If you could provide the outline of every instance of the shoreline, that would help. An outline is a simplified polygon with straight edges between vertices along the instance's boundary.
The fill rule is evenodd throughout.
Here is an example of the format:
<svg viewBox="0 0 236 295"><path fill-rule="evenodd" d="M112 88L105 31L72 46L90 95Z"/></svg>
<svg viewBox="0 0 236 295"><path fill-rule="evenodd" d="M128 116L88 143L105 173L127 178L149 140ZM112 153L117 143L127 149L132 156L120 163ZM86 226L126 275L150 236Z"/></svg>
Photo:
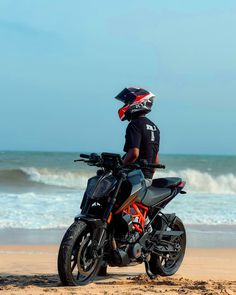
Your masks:
<svg viewBox="0 0 236 295"><path fill-rule="evenodd" d="M189 225L185 225L187 234L187 247L192 248L229 248L236 247L236 225ZM64 229L0 229L0 245L51 245L60 244L61 241L67 229L63 228Z"/></svg>

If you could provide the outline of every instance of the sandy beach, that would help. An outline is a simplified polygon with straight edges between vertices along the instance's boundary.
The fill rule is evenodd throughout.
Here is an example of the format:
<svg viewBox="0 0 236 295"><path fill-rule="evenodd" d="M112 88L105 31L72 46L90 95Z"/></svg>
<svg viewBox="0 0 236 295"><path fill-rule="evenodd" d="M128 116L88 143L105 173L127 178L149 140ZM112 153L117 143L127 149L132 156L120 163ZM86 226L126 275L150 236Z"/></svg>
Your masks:
<svg viewBox="0 0 236 295"><path fill-rule="evenodd" d="M134 267L118 268L114 267L109 269L109 276L100 278L87 286L79 287L66 287L61 286L57 273L56 265L58 246L54 245L0 245L0 294L96 294L174 294L198 294L211 295L220 294L231 295L236 294L236 248L188 248L186 254L183 264L177 274L172 277L163 278L159 277L152 281L146 276L144 269L144 265L139 265Z"/></svg>

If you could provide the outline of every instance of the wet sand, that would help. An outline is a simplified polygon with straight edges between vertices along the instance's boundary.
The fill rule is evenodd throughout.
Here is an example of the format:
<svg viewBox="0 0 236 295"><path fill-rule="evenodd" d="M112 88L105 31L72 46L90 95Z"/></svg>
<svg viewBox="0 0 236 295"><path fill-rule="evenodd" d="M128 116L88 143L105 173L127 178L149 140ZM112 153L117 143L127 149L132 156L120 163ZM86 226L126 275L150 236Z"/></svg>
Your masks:
<svg viewBox="0 0 236 295"><path fill-rule="evenodd" d="M187 233L187 247L190 248L194 247L203 248L213 247L214 248L229 248L236 247L236 225L191 225L187 224L185 226ZM61 241L66 230L66 228L62 229L0 229L0 245L26 245L24 244L31 245L51 245L60 244Z"/></svg>

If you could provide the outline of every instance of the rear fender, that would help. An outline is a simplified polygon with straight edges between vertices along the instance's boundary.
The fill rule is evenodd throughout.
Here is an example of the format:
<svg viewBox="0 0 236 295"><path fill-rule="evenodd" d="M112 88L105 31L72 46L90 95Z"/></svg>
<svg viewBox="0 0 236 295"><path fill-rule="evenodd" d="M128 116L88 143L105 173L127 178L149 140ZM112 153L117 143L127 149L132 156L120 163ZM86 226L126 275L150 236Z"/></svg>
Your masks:
<svg viewBox="0 0 236 295"><path fill-rule="evenodd" d="M177 187L177 189L178 193L182 194L186 194L185 190L184 192L183 189L185 186L186 182L184 181L182 181Z"/></svg>

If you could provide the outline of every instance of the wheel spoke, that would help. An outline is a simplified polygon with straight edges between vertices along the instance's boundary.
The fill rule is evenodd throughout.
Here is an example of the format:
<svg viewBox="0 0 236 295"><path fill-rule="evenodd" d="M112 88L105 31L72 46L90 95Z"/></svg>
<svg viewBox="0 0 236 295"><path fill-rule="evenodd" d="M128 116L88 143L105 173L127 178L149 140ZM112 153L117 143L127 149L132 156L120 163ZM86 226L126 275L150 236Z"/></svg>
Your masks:
<svg viewBox="0 0 236 295"><path fill-rule="evenodd" d="M92 258L89 250L92 245L91 234L88 233L81 237L78 250L75 256L77 260L73 262L72 267L72 273L75 266L76 265L77 265L78 273L76 279L78 281L83 281L92 274L97 264L97 259Z"/></svg>

